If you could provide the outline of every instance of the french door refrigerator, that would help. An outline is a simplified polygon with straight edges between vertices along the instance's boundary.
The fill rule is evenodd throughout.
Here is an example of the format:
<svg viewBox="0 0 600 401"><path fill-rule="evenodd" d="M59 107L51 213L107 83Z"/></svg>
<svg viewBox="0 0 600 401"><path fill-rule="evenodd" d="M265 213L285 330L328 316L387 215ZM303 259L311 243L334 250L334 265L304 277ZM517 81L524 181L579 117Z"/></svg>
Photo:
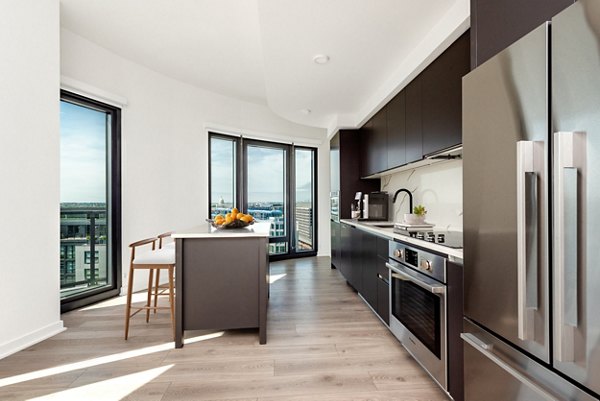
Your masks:
<svg viewBox="0 0 600 401"><path fill-rule="evenodd" d="M473 401L595 400L600 393L600 0L580 0L463 78L464 267L465 287L465 315L463 339L465 343L465 400Z"/></svg>

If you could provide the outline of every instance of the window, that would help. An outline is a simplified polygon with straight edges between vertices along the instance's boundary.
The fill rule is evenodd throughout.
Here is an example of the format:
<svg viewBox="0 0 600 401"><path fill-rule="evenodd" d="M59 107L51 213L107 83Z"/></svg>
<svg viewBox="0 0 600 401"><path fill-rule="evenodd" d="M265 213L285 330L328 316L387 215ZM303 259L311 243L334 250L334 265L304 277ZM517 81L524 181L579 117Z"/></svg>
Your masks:
<svg viewBox="0 0 600 401"><path fill-rule="evenodd" d="M84 264L88 265L91 264L91 252L89 251L85 251L84 254ZM97 265L99 262L99 251L95 251L94 265L95 264Z"/></svg>
<svg viewBox="0 0 600 401"><path fill-rule="evenodd" d="M211 135L209 148L211 156L210 159L210 213L211 218L219 214L224 214L231 210L234 206L242 204L238 202L237 175L237 155L238 139L221 136Z"/></svg>
<svg viewBox="0 0 600 401"><path fill-rule="evenodd" d="M316 203L316 149L263 141L253 140L211 133L209 137L210 216L226 213L234 206L251 215L257 220L271 222L269 249L270 256L288 257L300 254L310 255L316 253L315 207Z"/></svg>
<svg viewBox="0 0 600 401"><path fill-rule="evenodd" d="M61 310L65 311L118 294L121 285L120 258L120 110L111 106L67 92L62 90L60 106L61 119L60 188L60 257Z"/></svg>

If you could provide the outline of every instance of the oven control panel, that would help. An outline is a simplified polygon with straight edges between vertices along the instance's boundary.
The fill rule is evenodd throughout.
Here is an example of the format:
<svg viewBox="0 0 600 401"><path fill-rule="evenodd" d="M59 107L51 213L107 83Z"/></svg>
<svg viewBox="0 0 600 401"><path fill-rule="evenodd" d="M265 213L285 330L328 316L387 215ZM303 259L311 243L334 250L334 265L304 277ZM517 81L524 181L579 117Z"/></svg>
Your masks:
<svg viewBox="0 0 600 401"><path fill-rule="evenodd" d="M419 256L417 251L410 249L406 249L405 252L405 257L404 261L414 267L417 267L419 262L418 263Z"/></svg>
<svg viewBox="0 0 600 401"><path fill-rule="evenodd" d="M420 249L411 247L395 241L389 241L389 257L394 260L432 277L444 283L446 282L446 258Z"/></svg>

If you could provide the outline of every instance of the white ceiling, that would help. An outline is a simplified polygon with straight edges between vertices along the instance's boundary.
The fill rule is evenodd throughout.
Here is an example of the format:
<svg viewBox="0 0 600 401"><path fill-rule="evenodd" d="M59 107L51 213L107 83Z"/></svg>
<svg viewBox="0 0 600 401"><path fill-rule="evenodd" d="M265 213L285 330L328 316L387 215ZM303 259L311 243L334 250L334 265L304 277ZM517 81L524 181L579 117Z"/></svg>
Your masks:
<svg viewBox="0 0 600 401"><path fill-rule="evenodd" d="M327 128L360 124L450 43L468 27L468 0L149 0L61 0L61 26L90 40L124 57L161 73L211 91L244 100L268 105L276 113L294 122ZM312 59L315 54L327 54L331 61L325 65L316 65ZM308 115L302 109L311 109Z"/></svg>

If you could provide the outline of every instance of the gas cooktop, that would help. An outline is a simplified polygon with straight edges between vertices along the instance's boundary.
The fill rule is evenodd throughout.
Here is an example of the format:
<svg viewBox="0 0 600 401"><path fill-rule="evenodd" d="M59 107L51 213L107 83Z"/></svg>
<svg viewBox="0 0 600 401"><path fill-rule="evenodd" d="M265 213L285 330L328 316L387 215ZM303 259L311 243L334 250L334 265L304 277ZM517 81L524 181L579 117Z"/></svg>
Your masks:
<svg viewBox="0 0 600 401"><path fill-rule="evenodd" d="M446 231L440 230L418 231L409 231L401 229L395 227L393 232L428 242L433 243L455 249L463 249L463 233L459 231Z"/></svg>

